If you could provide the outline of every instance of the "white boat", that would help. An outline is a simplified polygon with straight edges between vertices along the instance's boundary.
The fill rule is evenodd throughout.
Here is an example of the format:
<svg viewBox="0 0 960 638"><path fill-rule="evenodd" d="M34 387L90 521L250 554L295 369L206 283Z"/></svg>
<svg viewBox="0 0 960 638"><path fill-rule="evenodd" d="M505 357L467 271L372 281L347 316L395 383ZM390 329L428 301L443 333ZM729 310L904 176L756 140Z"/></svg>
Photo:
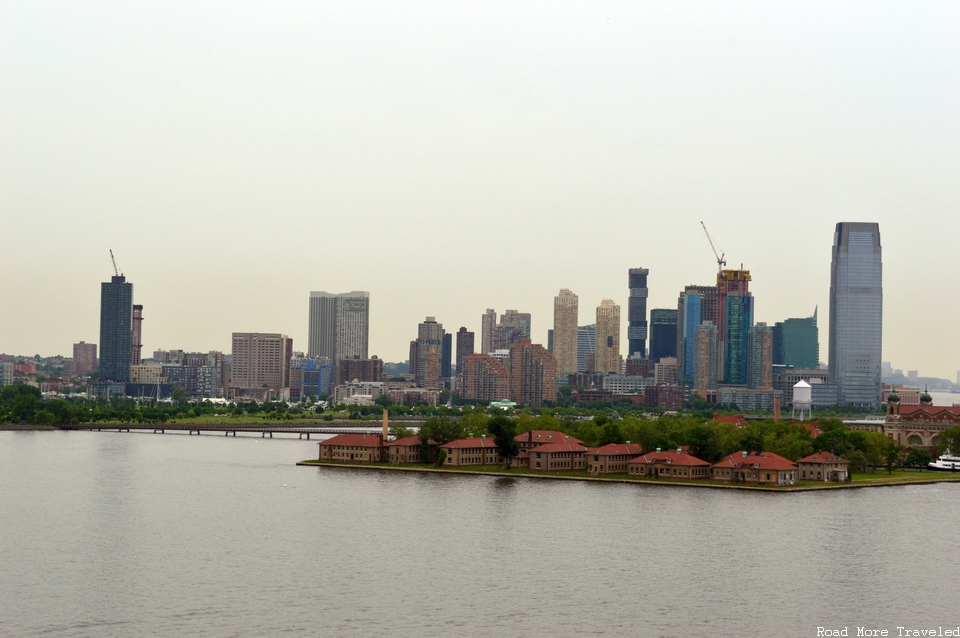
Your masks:
<svg viewBox="0 0 960 638"><path fill-rule="evenodd" d="M928 464L928 469L942 471L960 471L960 456L954 455L948 450L935 461Z"/></svg>

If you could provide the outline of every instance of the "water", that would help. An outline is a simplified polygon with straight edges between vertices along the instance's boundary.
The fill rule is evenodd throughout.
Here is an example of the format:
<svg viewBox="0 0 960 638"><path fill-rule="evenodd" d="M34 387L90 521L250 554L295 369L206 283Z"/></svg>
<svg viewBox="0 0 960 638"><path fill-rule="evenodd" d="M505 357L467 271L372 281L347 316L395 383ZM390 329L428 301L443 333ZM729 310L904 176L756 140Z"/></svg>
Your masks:
<svg viewBox="0 0 960 638"><path fill-rule="evenodd" d="M879 627L953 627L960 623L960 575L954 555L960 527L960 485L936 485L817 493L775 494L467 476L446 476L298 467L293 462L316 455L315 441L127 433L2 432L0 438L0 634L7 636L436 636L565 636L588 635L697 636L816 636L816 627Z"/></svg>

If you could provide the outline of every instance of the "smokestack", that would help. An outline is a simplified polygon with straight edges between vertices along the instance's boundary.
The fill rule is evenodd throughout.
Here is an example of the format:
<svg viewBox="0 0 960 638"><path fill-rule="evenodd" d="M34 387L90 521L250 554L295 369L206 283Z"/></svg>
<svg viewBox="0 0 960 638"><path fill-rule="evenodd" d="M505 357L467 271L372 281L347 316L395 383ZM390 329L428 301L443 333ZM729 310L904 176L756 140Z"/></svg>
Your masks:
<svg viewBox="0 0 960 638"><path fill-rule="evenodd" d="M389 426L389 413L386 407L383 411L382 439L384 444L387 442Z"/></svg>
<svg viewBox="0 0 960 638"><path fill-rule="evenodd" d="M774 397L774 420L779 421L781 417L781 397Z"/></svg>

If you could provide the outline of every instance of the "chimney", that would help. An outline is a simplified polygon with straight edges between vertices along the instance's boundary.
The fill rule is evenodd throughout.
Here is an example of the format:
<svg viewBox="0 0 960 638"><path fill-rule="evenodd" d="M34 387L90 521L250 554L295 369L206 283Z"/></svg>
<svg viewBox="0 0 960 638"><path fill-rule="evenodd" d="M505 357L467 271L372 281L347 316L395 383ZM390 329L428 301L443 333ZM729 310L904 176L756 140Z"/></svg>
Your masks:
<svg viewBox="0 0 960 638"><path fill-rule="evenodd" d="M387 442L389 427L389 413L387 409L383 409L383 414L382 436L382 440L385 444Z"/></svg>
<svg viewBox="0 0 960 638"><path fill-rule="evenodd" d="M778 422L781 418L781 397L774 397L774 420Z"/></svg>

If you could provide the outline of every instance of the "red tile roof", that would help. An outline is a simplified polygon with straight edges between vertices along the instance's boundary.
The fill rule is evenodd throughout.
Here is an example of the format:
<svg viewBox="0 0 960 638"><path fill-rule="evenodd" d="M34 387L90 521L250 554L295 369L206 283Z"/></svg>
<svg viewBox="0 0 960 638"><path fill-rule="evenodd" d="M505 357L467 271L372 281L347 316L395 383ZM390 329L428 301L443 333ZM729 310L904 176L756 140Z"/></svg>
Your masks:
<svg viewBox="0 0 960 638"><path fill-rule="evenodd" d="M582 444L582 441L562 432L547 430L532 430L523 432L515 436L515 440L521 443L525 443L529 441L532 444L539 444L555 442L561 442L568 441Z"/></svg>
<svg viewBox="0 0 960 638"><path fill-rule="evenodd" d="M722 423L730 423L734 425L739 429L747 426L746 416L742 415L724 415L714 414L713 420Z"/></svg>
<svg viewBox="0 0 960 638"><path fill-rule="evenodd" d="M822 429L820 429L818 422L813 422L809 423L801 423L800 425L809 431L812 438L816 438L824 433Z"/></svg>
<svg viewBox="0 0 960 638"><path fill-rule="evenodd" d="M578 442L569 441L563 442L547 443L530 449L528 453L541 452L547 453L566 452L586 453L587 448Z"/></svg>
<svg viewBox="0 0 960 638"><path fill-rule="evenodd" d="M456 440L440 446L442 448L455 448L459 449L480 448L495 448L496 446L493 437L471 437L467 438Z"/></svg>
<svg viewBox="0 0 960 638"><path fill-rule="evenodd" d="M631 460L627 463L654 464L656 463L683 466L709 466L709 463L691 455L681 449L678 453L678 449L670 449L663 451L646 453Z"/></svg>
<svg viewBox="0 0 960 638"><path fill-rule="evenodd" d="M601 455L631 455L635 456L642 453L642 447L637 444L624 444L610 443L604 446L593 448L587 448L587 453Z"/></svg>
<svg viewBox="0 0 960 638"><path fill-rule="evenodd" d="M836 463L840 462L844 463L848 463L848 461L830 452L817 452L801 459L796 463Z"/></svg>
<svg viewBox="0 0 960 638"><path fill-rule="evenodd" d="M421 440L419 436L415 435L398 439L388 442L387 446L417 446L421 445Z"/></svg>
<svg viewBox="0 0 960 638"><path fill-rule="evenodd" d="M318 445L335 445L359 447L380 447L382 444L381 434L340 434L319 443Z"/></svg>
<svg viewBox="0 0 960 638"><path fill-rule="evenodd" d="M900 407L900 413L901 419L910 421L923 420L941 420L960 423L960 407L915 405L911 406L904 405Z"/></svg>
<svg viewBox="0 0 960 638"><path fill-rule="evenodd" d="M743 451L738 451L726 457L713 466L715 467L730 468L752 468L770 470L797 470L796 464L772 452L758 452L746 453Z"/></svg>

